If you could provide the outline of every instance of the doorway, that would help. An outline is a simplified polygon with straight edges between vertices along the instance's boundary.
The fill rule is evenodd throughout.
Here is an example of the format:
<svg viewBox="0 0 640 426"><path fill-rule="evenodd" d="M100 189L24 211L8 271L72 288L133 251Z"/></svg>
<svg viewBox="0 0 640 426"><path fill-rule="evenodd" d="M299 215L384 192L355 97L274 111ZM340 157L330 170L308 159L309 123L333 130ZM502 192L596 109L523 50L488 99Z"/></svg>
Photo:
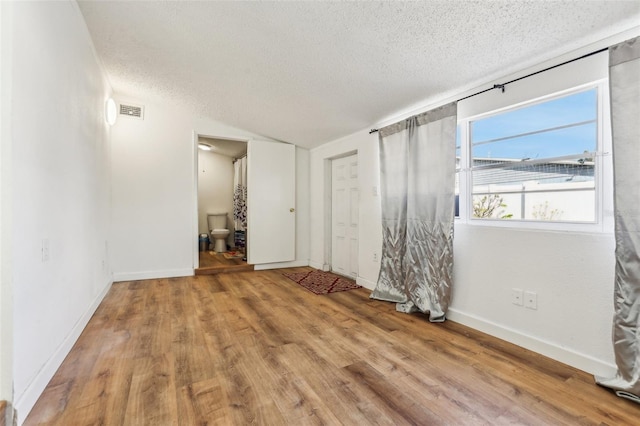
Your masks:
<svg viewBox="0 0 640 426"><path fill-rule="evenodd" d="M331 160L331 268L333 272L356 279L358 274L359 210L358 158L356 154Z"/></svg>
<svg viewBox="0 0 640 426"><path fill-rule="evenodd" d="M196 274L206 274L253 269L247 265L244 237L246 222L237 218L238 205L247 205L242 203L242 195L246 196L246 178L242 180L242 171L246 171L246 166L242 170L241 163L246 165L247 141L212 137L197 135L197 224L198 256L194 261ZM215 250L208 220L209 214L226 216L226 225L218 223L217 228L228 230L228 234Z"/></svg>

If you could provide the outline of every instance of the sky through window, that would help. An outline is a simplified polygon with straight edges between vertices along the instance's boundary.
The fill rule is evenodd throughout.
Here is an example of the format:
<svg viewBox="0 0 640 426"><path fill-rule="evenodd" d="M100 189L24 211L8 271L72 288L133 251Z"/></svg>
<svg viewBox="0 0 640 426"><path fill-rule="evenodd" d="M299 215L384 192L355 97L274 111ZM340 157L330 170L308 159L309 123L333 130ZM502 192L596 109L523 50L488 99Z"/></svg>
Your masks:
<svg viewBox="0 0 640 426"><path fill-rule="evenodd" d="M471 123L472 157L479 158L511 159L517 160L550 158L596 151L597 140L597 89L589 90L491 116ZM458 138L457 146L461 145Z"/></svg>

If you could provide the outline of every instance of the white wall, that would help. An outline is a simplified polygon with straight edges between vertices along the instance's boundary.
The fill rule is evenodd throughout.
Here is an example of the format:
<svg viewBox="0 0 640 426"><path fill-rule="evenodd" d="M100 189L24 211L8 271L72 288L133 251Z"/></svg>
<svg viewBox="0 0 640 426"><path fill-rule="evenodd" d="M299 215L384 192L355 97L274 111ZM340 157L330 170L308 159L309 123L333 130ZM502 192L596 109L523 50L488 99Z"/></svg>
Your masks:
<svg viewBox="0 0 640 426"><path fill-rule="evenodd" d="M234 173L233 158L210 151L198 150L198 234L203 233L209 234L207 219L207 214L227 212L227 227L230 231L230 235L227 239L227 244L234 246L233 199L234 190L233 185Z"/></svg>
<svg viewBox="0 0 640 426"><path fill-rule="evenodd" d="M13 334L15 403L20 420L24 418L70 349L111 284L105 244L108 239L109 187L109 131L104 119L104 106L111 90L97 60L83 19L75 2L28 3L20 2L12 4L12 81L11 123L13 206ZM50 260L42 261L42 239L49 240Z"/></svg>
<svg viewBox="0 0 640 426"><path fill-rule="evenodd" d="M592 373L612 374L614 360L611 339L611 325L613 309L614 238L612 234L596 234L507 229L456 224L454 244L454 286L449 318L513 342ZM513 287L536 292L538 296L537 311L511 304L511 291Z"/></svg>
<svg viewBox="0 0 640 426"><path fill-rule="evenodd" d="M198 247L195 170L196 146L193 133L207 137L237 140L269 139L201 117L178 107L135 99L121 94L115 96L117 101L145 106L144 120L120 117L112 130L112 231L111 260L115 281L192 275ZM299 237L300 255L308 254L308 229L300 228L295 231ZM301 170L301 189L306 192L309 187L303 183L307 170ZM309 226L301 218L299 226ZM308 255L300 260L308 264ZM297 158L304 160L304 153Z"/></svg>
<svg viewBox="0 0 640 426"><path fill-rule="evenodd" d="M11 257L11 176L10 110L11 104L10 76L11 70L11 21L7 18L11 12L11 3L1 2L0 7L0 147L0 401L13 401L12 353L13 345L12 333L13 329L11 270L12 266Z"/></svg>
<svg viewBox="0 0 640 426"><path fill-rule="evenodd" d="M506 229L456 222L454 245L454 280L453 297L448 318L505 339L592 373L608 375L615 371L611 337L611 323L613 311L614 238L610 226L593 232L574 232ZM381 246L381 217L379 197L373 195L373 188L379 186L378 134L368 135L368 128L354 134L311 150L310 179L311 207L311 231L310 264L318 269L329 263L327 238L323 215L327 206L325 165L328 159L354 151L358 151L361 190L360 207L360 258L358 282L369 288L375 287L380 264L372 261L375 253L379 257ZM512 287L538 292L538 310L522 308L511 303ZM445 99L431 99L424 107L379 123L380 127L491 86L494 82ZM536 69L563 61L634 36L627 33L568 54ZM611 221L609 210L605 215L605 221ZM533 70L524 70L515 77L525 74ZM508 81L511 76L507 76L500 81Z"/></svg>

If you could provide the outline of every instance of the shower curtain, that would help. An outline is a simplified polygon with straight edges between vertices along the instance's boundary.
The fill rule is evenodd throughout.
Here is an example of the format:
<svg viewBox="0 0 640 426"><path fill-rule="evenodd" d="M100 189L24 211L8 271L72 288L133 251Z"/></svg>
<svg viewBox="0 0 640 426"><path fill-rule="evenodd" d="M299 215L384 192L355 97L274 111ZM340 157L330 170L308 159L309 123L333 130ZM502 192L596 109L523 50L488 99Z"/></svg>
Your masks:
<svg viewBox="0 0 640 426"><path fill-rule="evenodd" d="M614 215L615 219L616 257L614 300L613 340L617 373L613 378L595 378L600 385L612 388L620 396L640 403L640 167L640 127L638 119L640 115L640 36L609 48L609 74L614 174Z"/></svg>
<svg viewBox="0 0 640 426"><path fill-rule="evenodd" d="M397 302L396 309L405 312L421 311L428 314L431 322L444 322L451 294L453 262L453 247L455 155L457 105L452 103L379 130L383 242L380 272L377 285L370 298Z"/></svg>
<svg viewBox="0 0 640 426"><path fill-rule="evenodd" d="M233 203L234 236L235 246L241 248L245 247L245 237L247 222L247 160L246 156L238 159L234 162L234 196Z"/></svg>

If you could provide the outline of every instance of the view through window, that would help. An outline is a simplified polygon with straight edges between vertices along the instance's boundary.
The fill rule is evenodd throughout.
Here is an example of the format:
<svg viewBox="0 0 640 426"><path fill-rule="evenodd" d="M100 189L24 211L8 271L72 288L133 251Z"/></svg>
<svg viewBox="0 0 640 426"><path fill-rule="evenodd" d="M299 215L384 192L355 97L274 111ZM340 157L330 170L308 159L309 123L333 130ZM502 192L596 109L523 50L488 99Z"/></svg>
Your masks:
<svg viewBox="0 0 640 426"><path fill-rule="evenodd" d="M459 195L459 185L462 148L465 144L468 148L471 192L469 217L476 219L523 220L557 222L596 222L596 165L595 156L598 146L598 88L587 90L512 109L464 123L468 130L467 141L463 141L459 130L456 151L457 160L456 179L456 195Z"/></svg>

